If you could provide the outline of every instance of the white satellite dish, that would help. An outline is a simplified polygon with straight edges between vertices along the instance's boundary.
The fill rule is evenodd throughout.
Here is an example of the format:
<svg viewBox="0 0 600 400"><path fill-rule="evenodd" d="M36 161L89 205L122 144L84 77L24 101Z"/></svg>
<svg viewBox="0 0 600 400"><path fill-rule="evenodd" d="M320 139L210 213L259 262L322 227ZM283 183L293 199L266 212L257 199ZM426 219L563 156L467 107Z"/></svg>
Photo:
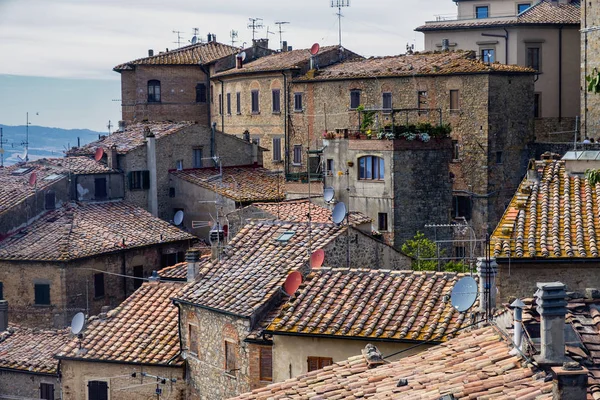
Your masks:
<svg viewBox="0 0 600 400"><path fill-rule="evenodd" d="M173 219L175 225L180 226L183 221L184 216L184 212L180 210L176 212Z"/></svg>
<svg viewBox="0 0 600 400"><path fill-rule="evenodd" d="M346 208L345 203L341 202L334 207L332 214L332 219L335 224L341 224L346 216L347 209Z"/></svg>
<svg viewBox="0 0 600 400"><path fill-rule="evenodd" d="M333 188L334 187L325 187L323 191L323 193L324 201L328 203L332 201L334 198L335 192Z"/></svg>
<svg viewBox="0 0 600 400"><path fill-rule="evenodd" d="M196 44L197 42L197 36L194 35L191 40L192 45L193 44Z"/></svg>
<svg viewBox="0 0 600 400"><path fill-rule="evenodd" d="M72 334L77 335L83 330L85 323L85 316L82 312L78 312L73 318L71 324L71 330Z"/></svg>
<svg viewBox="0 0 600 400"><path fill-rule="evenodd" d="M242 61L246 61L245 60L247 56L247 55L245 51L240 54L240 59L241 57Z"/></svg>
<svg viewBox="0 0 600 400"><path fill-rule="evenodd" d="M474 303L477 297L478 292L478 288L477 283L474 278L468 276L461 279L457 282L452 290L451 295L451 304L457 311L462 312L467 311Z"/></svg>

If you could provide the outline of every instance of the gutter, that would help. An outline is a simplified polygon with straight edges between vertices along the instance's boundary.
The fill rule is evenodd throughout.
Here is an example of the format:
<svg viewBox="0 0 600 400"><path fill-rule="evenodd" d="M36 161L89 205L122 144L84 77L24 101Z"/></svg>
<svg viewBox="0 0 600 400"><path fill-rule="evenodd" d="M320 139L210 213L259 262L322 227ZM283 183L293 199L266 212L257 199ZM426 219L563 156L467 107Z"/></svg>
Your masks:
<svg viewBox="0 0 600 400"><path fill-rule="evenodd" d="M33 375L39 375L53 377L60 378L58 368L56 373L44 372L40 372L24 370L1 367L0 366L0 371L4 371L14 373L21 373Z"/></svg>
<svg viewBox="0 0 600 400"><path fill-rule="evenodd" d="M525 264L538 263L559 264L567 262L570 263L583 264L592 263L596 263L600 262L600 258L510 258L505 257L501 258L496 258L497 263Z"/></svg>

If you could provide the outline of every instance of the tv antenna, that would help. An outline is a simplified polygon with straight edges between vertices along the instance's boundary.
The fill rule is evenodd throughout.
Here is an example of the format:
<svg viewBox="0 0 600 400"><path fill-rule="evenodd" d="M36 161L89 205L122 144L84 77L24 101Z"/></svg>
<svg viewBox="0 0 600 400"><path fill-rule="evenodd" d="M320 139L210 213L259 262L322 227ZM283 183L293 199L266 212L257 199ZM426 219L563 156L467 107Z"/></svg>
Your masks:
<svg viewBox="0 0 600 400"><path fill-rule="evenodd" d="M338 8L338 12L336 15L338 16L339 34L339 46L343 45L342 44L342 34L341 23L341 19L343 16L341 10L342 8L351 6L350 5L350 0L331 0L331 7L334 8Z"/></svg>
<svg viewBox="0 0 600 400"><path fill-rule="evenodd" d="M282 35L285 31L282 30L282 25L288 24L291 22L285 21L276 21L275 24L278 25L278 29L280 41L280 50L283 50L283 46Z"/></svg>
<svg viewBox="0 0 600 400"><path fill-rule="evenodd" d="M478 292L478 288L477 283L474 278L467 276L468 277L461 278L455 285L452 290L451 295L451 303L454 308L459 312L463 312L468 310L474 303L477 297Z"/></svg>
<svg viewBox="0 0 600 400"><path fill-rule="evenodd" d="M247 24L248 29L252 29L252 39L254 42L255 38L255 34L258 29L262 29L264 27L262 23L263 19L261 18L249 18L250 23Z"/></svg>
<svg viewBox="0 0 600 400"><path fill-rule="evenodd" d="M199 40L199 28L193 28L193 35L189 42L190 43L193 45L197 44Z"/></svg>
<svg viewBox="0 0 600 400"><path fill-rule="evenodd" d="M26 116L26 137L25 141L21 143L25 148L25 150L23 156L21 157L23 161L27 162L29 160L28 156L29 136L29 125L31 124L29 120L28 115L29 114L27 111ZM36 115L39 115L38 111L37 113L36 111Z"/></svg>
<svg viewBox="0 0 600 400"><path fill-rule="evenodd" d="M4 167L4 151L5 153L4 147L4 143L5 143L9 142L3 138L3 129L4 128L0 127L0 167Z"/></svg>
<svg viewBox="0 0 600 400"><path fill-rule="evenodd" d="M111 133L111 129L113 126L113 125L109 119L107 126L108 130L108 135L112 134Z"/></svg>
<svg viewBox="0 0 600 400"><path fill-rule="evenodd" d="M271 32L269 29L269 26L267 26L266 31L266 37L268 41L269 35L270 34L275 34L275 32Z"/></svg>
<svg viewBox="0 0 600 400"><path fill-rule="evenodd" d="M172 32L176 34L177 34L177 41L172 43L176 43L178 47L181 47L181 39L182 39L181 35L182 31L173 30Z"/></svg>
<svg viewBox="0 0 600 400"><path fill-rule="evenodd" d="M238 31L234 30L232 30L230 31L231 45L233 47L235 47L235 43L238 41L236 40L238 37Z"/></svg>

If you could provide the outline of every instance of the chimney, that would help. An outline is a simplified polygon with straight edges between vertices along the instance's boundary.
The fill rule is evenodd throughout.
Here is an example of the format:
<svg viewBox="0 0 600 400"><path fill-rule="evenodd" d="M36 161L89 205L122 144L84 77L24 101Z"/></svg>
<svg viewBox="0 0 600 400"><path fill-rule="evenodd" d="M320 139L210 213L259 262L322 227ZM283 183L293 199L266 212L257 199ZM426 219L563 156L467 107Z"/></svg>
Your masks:
<svg viewBox="0 0 600 400"><path fill-rule="evenodd" d="M5 332L8 328L8 302L5 300L0 300L0 332Z"/></svg>
<svg viewBox="0 0 600 400"><path fill-rule="evenodd" d="M151 57L155 54L154 53L153 49L149 49L148 52L148 56Z"/></svg>
<svg viewBox="0 0 600 400"><path fill-rule="evenodd" d="M118 121L118 127L119 131L123 132L126 128L126 121L122 120Z"/></svg>
<svg viewBox="0 0 600 400"><path fill-rule="evenodd" d="M185 257L187 264L187 282L194 282L198 271L197 269L199 260L199 250L187 250Z"/></svg>
<svg viewBox="0 0 600 400"><path fill-rule="evenodd" d="M148 211L154 216L158 216L158 202L157 179L157 168L156 145L156 137L147 126L144 130L144 136L146 137L147 165L149 180L148 203Z"/></svg>
<svg viewBox="0 0 600 400"><path fill-rule="evenodd" d="M252 161L254 166L257 166L258 164L258 143L254 141L252 141Z"/></svg>
<svg viewBox="0 0 600 400"><path fill-rule="evenodd" d="M282 52L286 52L288 48L287 41L282 41L282 45L281 50Z"/></svg>
<svg viewBox="0 0 600 400"><path fill-rule="evenodd" d="M239 69L243 67L243 59L241 55L242 54L238 54L237 56L236 54L236 68Z"/></svg>
<svg viewBox="0 0 600 400"><path fill-rule="evenodd" d="M516 299L510 306L513 310L514 319L513 324L513 340L515 347L510 353L514 355L520 354L521 350L522 334L523 330L522 321L522 311L525 305L520 299Z"/></svg>
<svg viewBox="0 0 600 400"><path fill-rule="evenodd" d="M490 258L489 262L484 258L478 258L477 265L477 269L479 277L480 311L484 313L493 310L496 306L496 284L495 282L498 266L494 258ZM487 297L486 294L490 294Z"/></svg>
<svg viewBox="0 0 600 400"><path fill-rule="evenodd" d="M539 364L554 365L561 365L565 360L565 335L564 335L566 308L566 286L560 282L551 282L549 283L537 283L537 290L535 294L538 312L541 317L540 326L541 346L540 351L541 355L534 357Z"/></svg>
<svg viewBox="0 0 600 400"><path fill-rule="evenodd" d="M588 370L576 362L565 362L562 367L551 367L554 376L553 385L553 400L587 400L587 392Z"/></svg>
<svg viewBox="0 0 600 400"><path fill-rule="evenodd" d="M442 39L442 51L449 51L449 39L445 38L446 39Z"/></svg>
<svg viewBox="0 0 600 400"><path fill-rule="evenodd" d="M116 145L113 145L109 147L107 154L107 167L114 170L118 169L118 158L117 149Z"/></svg>

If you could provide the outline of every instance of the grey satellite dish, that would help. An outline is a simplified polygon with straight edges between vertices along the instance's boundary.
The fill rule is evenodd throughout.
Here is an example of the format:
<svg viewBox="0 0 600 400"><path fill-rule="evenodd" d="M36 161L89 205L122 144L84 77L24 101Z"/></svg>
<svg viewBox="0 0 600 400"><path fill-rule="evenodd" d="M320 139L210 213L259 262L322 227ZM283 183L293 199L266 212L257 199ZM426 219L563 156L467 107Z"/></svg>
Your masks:
<svg viewBox="0 0 600 400"><path fill-rule="evenodd" d="M241 57L242 61L246 61L245 60L247 56L247 55L245 51L240 54L240 59Z"/></svg>
<svg viewBox="0 0 600 400"><path fill-rule="evenodd" d="M478 288L477 283L472 277L464 277L457 282L452 290L451 295L451 303L454 308L459 312L463 312L469 309L474 303L477 297L478 292Z"/></svg>
<svg viewBox="0 0 600 400"><path fill-rule="evenodd" d="M78 312L73 318L71 324L71 330L72 334L77 335L83 330L85 322L85 316L82 312Z"/></svg>
<svg viewBox="0 0 600 400"><path fill-rule="evenodd" d="M173 219L175 225L181 225L181 224L183 221L184 216L184 212L180 210L176 212Z"/></svg>
<svg viewBox="0 0 600 400"><path fill-rule="evenodd" d="M196 44L197 42L197 36L193 36L191 40L192 45L193 44Z"/></svg>
<svg viewBox="0 0 600 400"><path fill-rule="evenodd" d="M332 219L335 224L339 224L343 221L346 216L346 207L344 203L340 201L334 208L332 214Z"/></svg>
<svg viewBox="0 0 600 400"><path fill-rule="evenodd" d="M332 201L334 197L335 193L334 189L331 187L325 187L323 191L323 193L324 201L328 203Z"/></svg>

